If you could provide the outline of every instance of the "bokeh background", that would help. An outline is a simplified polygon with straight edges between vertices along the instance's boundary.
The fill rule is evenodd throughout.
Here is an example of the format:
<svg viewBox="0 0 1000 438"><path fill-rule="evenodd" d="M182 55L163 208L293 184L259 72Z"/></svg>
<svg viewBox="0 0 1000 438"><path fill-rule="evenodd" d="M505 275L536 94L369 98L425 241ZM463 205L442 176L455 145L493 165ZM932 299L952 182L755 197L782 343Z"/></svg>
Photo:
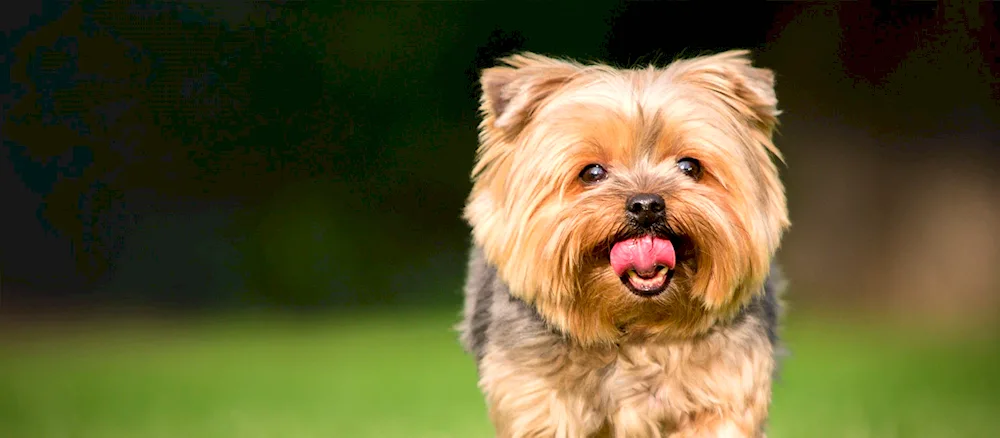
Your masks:
<svg viewBox="0 0 1000 438"><path fill-rule="evenodd" d="M804 3L752 2L374 2L214 0L86 1L32 0L0 6L3 140L0 181L0 437L443 437L490 436L472 359L463 355L450 327L457 321L469 230L459 218L476 143L478 71L518 49L632 67L736 47L753 49L756 63L775 70L783 117L777 142L788 158L784 173L793 225L779 256L791 281L786 337L792 352L776 388L772 437L989 437L1000 427L1000 131L1000 32L997 7L989 2Z"/></svg>

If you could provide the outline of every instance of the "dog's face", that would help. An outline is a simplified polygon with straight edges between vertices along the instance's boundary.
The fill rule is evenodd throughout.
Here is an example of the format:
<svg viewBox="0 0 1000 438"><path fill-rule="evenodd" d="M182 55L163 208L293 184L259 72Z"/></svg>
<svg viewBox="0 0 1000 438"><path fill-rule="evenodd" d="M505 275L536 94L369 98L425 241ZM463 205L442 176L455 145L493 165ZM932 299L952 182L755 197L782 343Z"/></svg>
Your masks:
<svg viewBox="0 0 1000 438"><path fill-rule="evenodd" d="M736 51L675 62L665 68L622 70L600 65L587 66L526 53L505 59L507 65L483 71L483 119L473 187L465 212L476 242L516 296L533 305L548 322L584 344L619 341L623 336L668 335L688 336L703 331L721 319L728 318L760 290L788 220L784 193L772 155L781 158L771 139L778 115L771 71L752 67L744 51Z"/></svg>

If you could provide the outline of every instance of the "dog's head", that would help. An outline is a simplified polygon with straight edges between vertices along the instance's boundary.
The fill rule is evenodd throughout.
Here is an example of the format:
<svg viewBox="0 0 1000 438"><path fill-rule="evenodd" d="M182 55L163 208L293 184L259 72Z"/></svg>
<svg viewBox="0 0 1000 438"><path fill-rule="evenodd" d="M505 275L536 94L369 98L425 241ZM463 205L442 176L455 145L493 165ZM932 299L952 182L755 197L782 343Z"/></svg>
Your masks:
<svg viewBox="0 0 1000 438"><path fill-rule="evenodd" d="M773 157L781 158L771 139L778 114L772 71L753 67L744 50L676 61L664 68L618 69L603 65L585 65L527 53L504 58L505 65L483 70L480 143L473 173L474 185L464 213L473 229L474 239L516 296L533 305L549 323L583 344L618 341L623 334L643 335L667 332L681 336L695 334L732 315L762 288L771 260L789 223L784 192Z"/></svg>

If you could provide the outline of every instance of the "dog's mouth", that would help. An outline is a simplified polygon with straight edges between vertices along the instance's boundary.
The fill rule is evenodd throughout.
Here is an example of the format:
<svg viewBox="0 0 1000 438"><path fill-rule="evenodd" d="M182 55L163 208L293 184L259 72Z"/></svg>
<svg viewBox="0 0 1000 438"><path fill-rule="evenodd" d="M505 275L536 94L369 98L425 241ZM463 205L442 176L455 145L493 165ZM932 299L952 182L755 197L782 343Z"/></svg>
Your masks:
<svg viewBox="0 0 1000 438"><path fill-rule="evenodd" d="M657 265L651 272L641 273L633 269L629 269L621 277L623 282L629 290L637 295L644 297L653 297L662 293L667 287L674 274L674 270L665 266Z"/></svg>
<svg viewBox="0 0 1000 438"><path fill-rule="evenodd" d="M677 258L674 243L669 239L652 235L622 239L614 243L610 252L610 263L613 270L621 279L624 285L632 292L642 297L653 297L659 295L668 287L676 266Z"/></svg>

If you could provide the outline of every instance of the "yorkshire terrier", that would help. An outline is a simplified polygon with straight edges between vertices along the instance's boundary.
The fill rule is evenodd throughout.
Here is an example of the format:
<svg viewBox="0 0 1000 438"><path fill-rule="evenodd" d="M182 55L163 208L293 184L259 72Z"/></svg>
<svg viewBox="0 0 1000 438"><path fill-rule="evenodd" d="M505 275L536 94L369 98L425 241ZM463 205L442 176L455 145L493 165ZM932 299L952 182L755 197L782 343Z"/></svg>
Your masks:
<svg viewBox="0 0 1000 438"><path fill-rule="evenodd" d="M498 437L764 437L778 352L777 330L782 282L772 259L789 224L785 194L776 165L784 160L771 139L779 115L772 71L752 66L748 50L731 51L676 61L664 67L621 69L602 64L588 65L526 52L502 59L503 65L483 70L479 147L472 175L473 185L463 216L472 227L473 247L468 268L463 320L459 326L463 347L475 357L489 415Z"/></svg>

